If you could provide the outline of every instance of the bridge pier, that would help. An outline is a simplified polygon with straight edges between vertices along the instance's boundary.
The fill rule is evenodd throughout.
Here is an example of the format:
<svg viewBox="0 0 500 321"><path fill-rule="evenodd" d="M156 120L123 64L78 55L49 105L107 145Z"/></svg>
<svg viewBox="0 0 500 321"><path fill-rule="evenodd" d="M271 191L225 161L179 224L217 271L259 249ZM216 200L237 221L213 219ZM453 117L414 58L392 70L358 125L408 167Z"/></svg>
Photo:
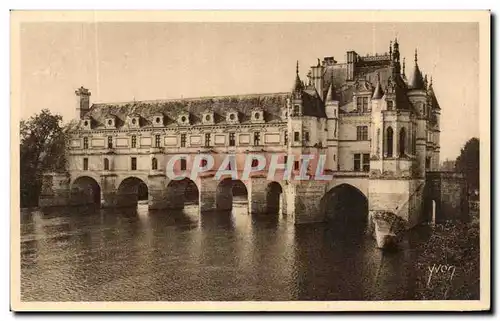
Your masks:
<svg viewBox="0 0 500 321"><path fill-rule="evenodd" d="M324 181L308 180L295 182L290 185L291 195L294 203L293 216L293 220L295 224L300 224L322 222L326 221L326 216L321 207L321 200L326 191L326 185Z"/></svg>
<svg viewBox="0 0 500 321"><path fill-rule="evenodd" d="M216 210L216 200L218 181L214 180L212 176L199 177L199 206L201 212L208 211L212 211Z"/></svg>

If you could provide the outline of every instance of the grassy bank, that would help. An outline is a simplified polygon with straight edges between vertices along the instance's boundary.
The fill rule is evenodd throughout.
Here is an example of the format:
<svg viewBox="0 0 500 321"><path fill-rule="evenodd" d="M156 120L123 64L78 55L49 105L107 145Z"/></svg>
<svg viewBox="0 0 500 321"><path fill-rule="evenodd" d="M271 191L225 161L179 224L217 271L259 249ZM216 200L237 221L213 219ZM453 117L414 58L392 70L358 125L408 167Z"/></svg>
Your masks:
<svg viewBox="0 0 500 321"><path fill-rule="evenodd" d="M448 222L436 225L433 233L429 240L418 246L417 251L417 299L430 300L474 300L479 299L480 286L479 285L480 269L479 230L479 220L476 215L470 222Z"/></svg>

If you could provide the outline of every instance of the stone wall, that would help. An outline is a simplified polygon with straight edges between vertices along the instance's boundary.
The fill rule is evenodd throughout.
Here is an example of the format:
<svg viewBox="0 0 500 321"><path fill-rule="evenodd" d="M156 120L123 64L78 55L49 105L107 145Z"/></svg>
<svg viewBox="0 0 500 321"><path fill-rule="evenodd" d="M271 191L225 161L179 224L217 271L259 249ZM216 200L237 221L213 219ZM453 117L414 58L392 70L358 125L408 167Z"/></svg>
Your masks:
<svg viewBox="0 0 500 321"><path fill-rule="evenodd" d="M435 203L435 214L436 222L441 222L446 220L465 219L468 217L468 202L467 185L465 179L462 174L454 172L426 172L426 186L424 208L425 218L431 222L432 218L433 200Z"/></svg>

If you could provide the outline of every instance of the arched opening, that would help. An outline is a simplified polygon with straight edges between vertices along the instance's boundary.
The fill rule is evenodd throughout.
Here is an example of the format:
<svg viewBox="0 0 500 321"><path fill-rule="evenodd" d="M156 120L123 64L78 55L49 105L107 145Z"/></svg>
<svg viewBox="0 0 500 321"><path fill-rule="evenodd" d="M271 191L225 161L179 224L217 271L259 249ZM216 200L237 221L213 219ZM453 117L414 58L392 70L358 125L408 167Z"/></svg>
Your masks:
<svg viewBox="0 0 500 321"><path fill-rule="evenodd" d="M136 206L140 203L141 204L147 204L149 198L149 194L148 187L146 183L140 179L136 177L130 177L123 180L120 184L117 192L118 196L117 205L120 206L129 206L131 207Z"/></svg>
<svg viewBox="0 0 500 321"><path fill-rule="evenodd" d="M393 129L390 127L388 127L386 133L386 145L387 157L393 157Z"/></svg>
<svg viewBox="0 0 500 321"><path fill-rule="evenodd" d="M406 132L405 128L403 128L400 130L399 139L399 155L400 157L405 155L406 147Z"/></svg>
<svg viewBox="0 0 500 321"><path fill-rule="evenodd" d="M323 196L321 205L324 211L327 221L331 223L334 227L339 229L339 231L358 234L366 228L368 217L368 200L362 192L356 188L348 184L341 184L331 189Z"/></svg>
<svg viewBox="0 0 500 321"><path fill-rule="evenodd" d="M181 180L171 180L167 186L168 207L174 209L182 209L188 205L199 205L199 191L197 186L195 182L188 178L185 178Z"/></svg>
<svg viewBox="0 0 500 321"><path fill-rule="evenodd" d="M71 194L70 196L72 205L79 205L92 204L100 206L101 200L101 189L97 181L92 178L87 176L83 176L76 179L72 184L71 189Z"/></svg>
<svg viewBox="0 0 500 321"><path fill-rule="evenodd" d="M248 205L248 192L246 187L244 183L240 180L232 180L231 177L223 180L218 184L216 192L216 208L219 210L231 210L233 207L233 205Z"/></svg>
<svg viewBox="0 0 500 321"><path fill-rule="evenodd" d="M267 185L266 191L266 198L267 214L281 214L283 207L283 190L281 186L278 182L272 182Z"/></svg>

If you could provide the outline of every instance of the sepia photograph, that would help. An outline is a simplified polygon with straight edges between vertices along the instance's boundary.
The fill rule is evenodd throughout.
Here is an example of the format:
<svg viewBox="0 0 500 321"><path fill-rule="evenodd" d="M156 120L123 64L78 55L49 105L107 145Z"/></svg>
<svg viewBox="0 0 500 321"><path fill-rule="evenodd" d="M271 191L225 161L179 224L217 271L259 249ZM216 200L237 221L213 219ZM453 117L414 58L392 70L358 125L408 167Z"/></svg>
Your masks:
<svg viewBox="0 0 500 321"><path fill-rule="evenodd" d="M73 12L11 11L11 154L12 160L11 199L11 306L14 311L113 310L365 311L370 310L486 310L490 308L490 100L490 12L271 12Z"/></svg>

